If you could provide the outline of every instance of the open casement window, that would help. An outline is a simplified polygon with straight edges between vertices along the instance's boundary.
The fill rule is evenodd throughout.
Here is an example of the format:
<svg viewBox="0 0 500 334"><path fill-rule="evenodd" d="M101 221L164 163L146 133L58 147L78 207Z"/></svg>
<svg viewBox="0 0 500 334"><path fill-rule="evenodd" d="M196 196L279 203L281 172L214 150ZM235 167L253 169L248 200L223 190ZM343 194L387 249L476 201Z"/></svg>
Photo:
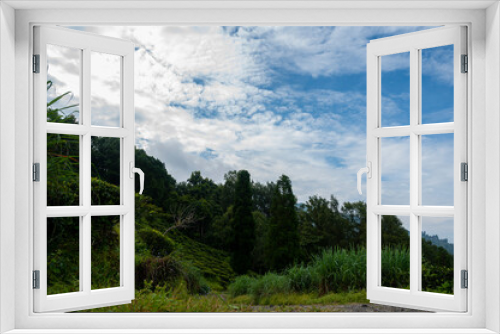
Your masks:
<svg viewBox="0 0 500 334"><path fill-rule="evenodd" d="M129 303L134 297L134 145L133 64L134 46L131 42L57 27L38 26L34 28L34 139L34 240L34 312L40 312L80 310L115 304ZM95 144L106 149L106 156L94 154ZM57 277L64 271L68 280L62 283ZM68 244L68 238L73 246L59 248L61 244Z"/></svg>
<svg viewBox="0 0 500 334"><path fill-rule="evenodd" d="M466 119L467 99L466 28L456 26L437 28L371 41L367 47L367 290L367 297L371 302L427 310L456 311L466 311L467 290L462 286L467 267L466 243L467 199L466 165L467 161ZM401 222L409 237L406 245L391 244L391 240L384 240L384 231L395 228L394 221ZM436 235L443 241L442 235L447 235L448 250L436 245ZM391 247L400 251L401 259L396 258L398 253L383 251ZM452 260L447 263L438 263L447 258ZM427 254L432 251L438 254Z"/></svg>

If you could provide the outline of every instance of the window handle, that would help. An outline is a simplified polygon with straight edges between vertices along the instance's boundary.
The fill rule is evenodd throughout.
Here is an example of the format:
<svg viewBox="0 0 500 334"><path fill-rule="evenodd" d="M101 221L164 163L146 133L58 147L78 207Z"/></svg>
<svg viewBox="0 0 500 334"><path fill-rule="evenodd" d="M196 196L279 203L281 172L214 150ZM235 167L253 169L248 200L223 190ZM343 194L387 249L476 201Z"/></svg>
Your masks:
<svg viewBox="0 0 500 334"><path fill-rule="evenodd" d="M136 168L135 169L133 161L129 163L130 177L132 179L134 179L136 172L139 176L140 180L140 187L139 194L142 194L144 189L144 177L145 179L144 173L140 168Z"/></svg>
<svg viewBox="0 0 500 334"><path fill-rule="evenodd" d="M371 170L371 162L367 162L367 166L363 168L360 169L357 173L357 189L360 195L362 195L361 184L361 182L362 174L366 173L367 174L367 178L370 179L372 175Z"/></svg>

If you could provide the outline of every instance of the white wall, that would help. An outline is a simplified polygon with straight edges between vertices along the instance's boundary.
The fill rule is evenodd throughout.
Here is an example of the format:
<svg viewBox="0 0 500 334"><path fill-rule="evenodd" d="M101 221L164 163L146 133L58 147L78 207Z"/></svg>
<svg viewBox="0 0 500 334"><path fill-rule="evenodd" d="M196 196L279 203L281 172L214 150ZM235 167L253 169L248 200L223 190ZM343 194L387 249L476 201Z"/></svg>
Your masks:
<svg viewBox="0 0 500 334"><path fill-rule="evenodd" d="M492 257L495 261L488 261L486 268L486 328L500 333L500 286L499 282L500 272L500 247L498 242L500 234L500 175L499 171L500 161L500 130L500 57L500 7L497 3L487 8L486 23L486 67L488 75L486 77L486 167L485 174L487 178L486 189L486 216L488 220L486 224L486 257Z"/></svg>
<svg viewBox="0 0 500 334"><path fill-rule="evenodd" d="M14 291L15 282L14 277L14 260L12 256L15 250L13 234L14 230L15 207L14 203L15 191L14 173L15 169L15 152L13 143L15 134L14 129L14 92L15 48L15 11L9 6L4 3L0 2L0 128L0 270L1 274L0 279L0 333L14 328L14 302L15 298Z"/></svg>

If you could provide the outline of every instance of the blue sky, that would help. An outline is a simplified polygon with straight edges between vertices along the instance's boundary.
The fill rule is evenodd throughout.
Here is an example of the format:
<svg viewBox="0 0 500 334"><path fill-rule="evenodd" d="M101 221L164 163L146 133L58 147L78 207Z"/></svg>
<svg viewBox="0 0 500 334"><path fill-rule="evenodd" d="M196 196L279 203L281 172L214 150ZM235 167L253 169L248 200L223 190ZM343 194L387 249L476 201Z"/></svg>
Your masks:
<svg viewBox="0 0 500 334"><path fill-rule="evenodd" d="M282 173L290 176L298 200L304 202L309 196L317 194L328 198L333 193L341 202L366 200L356 192L356 171L365 165L366 146L366 45L370 40L420 30L428 27L237 27L197 26L185 27L164 26L160 27L85 27L87 31L131 40L136 43L135 64L136 144L164 162L169 172L179 181L186 180L194 169L217 182L223 182L224 173L230 170L247 169L255 182L275 181ZM448 65L452 47L446 47L423 52L422 103L422 122L427 123L453 121L453 72ZM453 157L453 135L424 137L423 166L424 204L449 205L453 203L453 192L450 184L449 167ZM407 125L409 121L409 57L402 54L382 57L382 126ZM383 204L409 204L409 156L407 138L383 139ZM99 109L106 110L106 94L102 94ZM447 234L442 227L436 233Z"/></svg>

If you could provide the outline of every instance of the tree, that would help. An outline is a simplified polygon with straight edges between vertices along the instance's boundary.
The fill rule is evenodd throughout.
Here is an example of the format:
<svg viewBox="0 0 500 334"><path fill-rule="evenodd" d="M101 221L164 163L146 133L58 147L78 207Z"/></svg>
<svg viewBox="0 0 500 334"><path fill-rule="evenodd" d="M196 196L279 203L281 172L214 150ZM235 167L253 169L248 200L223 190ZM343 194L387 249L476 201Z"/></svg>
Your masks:
<svg viewBox="0 0 500 334"><path fill-rule="evenodd" d="M255 245L255 222L252 213L252 191L250 178L250 174L245 170L238 171L235 190L233 228L234 234L231 260L231 264L236 273L243 274L252 268L252 259L251 255Z"/></svg>
<svg viewBox="0 0 500 334"><path fill-rule="evenodd" d="M225 180L224 184L220 187L220 200L221 206L223 211L226 212L230 206L234 205L235 193L235 187L237 179L237 171L233 170L228 172L224 175L224 180Z"/></svg>
<svg viewBox="0 0 500 334"><path fill-rule="evenodd" d="M209 234L210 226L216 216L222 214L222 210L219 204L218 200L220 189L218 185L210 179L202 176L200 171L193 171L187 181L177 184L177 193L181 196L176 200L186 205L191 205L194 207L197 224L185 231L189 236L200 242L207 243L209 240Z"/></svg>
<svg viewBox="0 0 500 334"><path fill-rule="evenodd" d="M175 201L176 196L176 181L168 172L163 162L156 158L147 154L143 149L135 148L135 166L143 170L146 176L145 179L144 194L151 197L156 205L163 208L167 212L171 211L170 205ZM136 178L135 183L135 189L139 189L139 178Z"/></svg>
<svg viewBox="0 0 500 334"><path fill-rule="evenodd" d="M266 243L269 237L269 219L262 212L258 211L253 211L253 215L255 223L256 236L254 249L252 254L253 262L253 270L261 274L263 274L270 269L268 267L267 255L268 253L266 248L267 244Z"/></svg>
<svg viewBox="0 0 500 334"><path fill-rule="evenodd" d="M102 137L91 137L91 144L92 176L120 187L121 162L120 161L121 151L120 138Z"/></svg>
<svg viewBox="0 0 500 334"><path fill-rule="evenodd" d="M234 207L230 206L223 215L215 217L209 231L208 242L209 245L215 248L226 251L230 251L233 244L234 231L232 225L234 218Z"/></svg>
<svg viewBox="0 0 500 334"><path fill-rule="evenodd" d="M268 244L269 256L268 256L270 268L276 270L280 270L285 268L297 260L300 250L298 226L298 219L296 209L297 200L293 193L290 177L282 175L277 182L272 199L270 212L271 214L269 236L267 244Z"/></svg>
<svg viewBox="0 0 500 334"><path fill-rule="evenodd" d="M266 217L270 217L270 210L272 199L276 185L274 182L268 182L264 184L257 182L253 184L253 196L254 210L258 211L265 215Z"/></svg>
<svg viewBox="0 0 500 334"><path fill-rule="evenodd" d="M341 211L343 216L348 220L352 230L353 236L353 245L362 247L366 247L366 241L367 237L366 232L366 203L362 201L356 202L345 202L342 207Z"/></svg>
<svg viewBox="0 0 500 334"><path fill-rule="evenodd" d="M400 248L409 249L410 245L409 231L405 229L400 219L396 216L388 215L383 215L381 221L382 247Z"/></svg>

